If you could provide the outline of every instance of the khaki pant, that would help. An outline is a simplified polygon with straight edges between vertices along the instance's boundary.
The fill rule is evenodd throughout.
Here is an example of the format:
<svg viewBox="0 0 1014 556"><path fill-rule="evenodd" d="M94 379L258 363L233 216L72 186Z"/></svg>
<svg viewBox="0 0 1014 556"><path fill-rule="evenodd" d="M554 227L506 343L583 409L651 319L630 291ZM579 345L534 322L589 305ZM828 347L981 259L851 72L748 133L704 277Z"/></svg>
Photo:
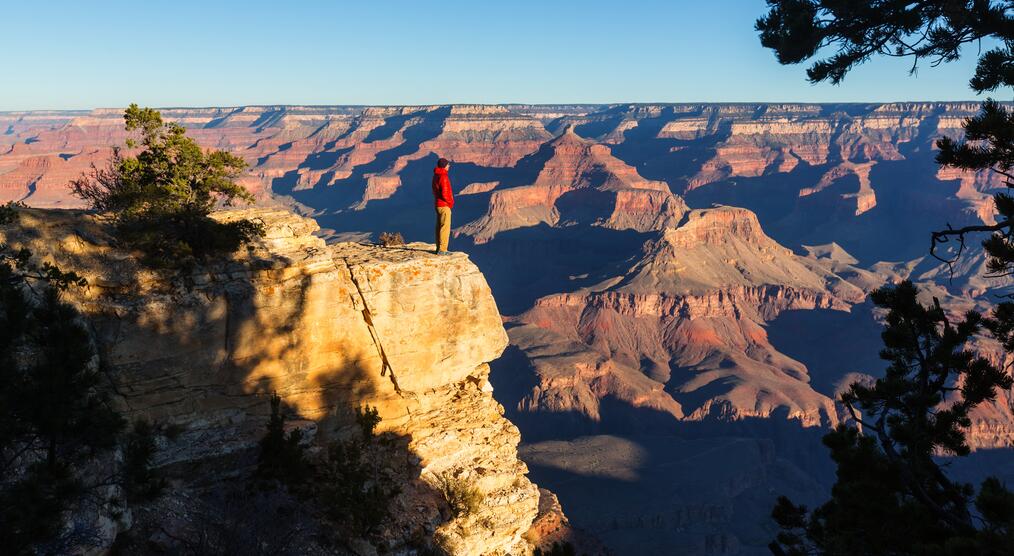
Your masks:
<svg viewBox="0 0 1014 556"><path fill-rule="evenodd" d="M448 207L436 207L436 222L435 231L437 251L447 251L448 247L451 228L451 209Z"/></svg>

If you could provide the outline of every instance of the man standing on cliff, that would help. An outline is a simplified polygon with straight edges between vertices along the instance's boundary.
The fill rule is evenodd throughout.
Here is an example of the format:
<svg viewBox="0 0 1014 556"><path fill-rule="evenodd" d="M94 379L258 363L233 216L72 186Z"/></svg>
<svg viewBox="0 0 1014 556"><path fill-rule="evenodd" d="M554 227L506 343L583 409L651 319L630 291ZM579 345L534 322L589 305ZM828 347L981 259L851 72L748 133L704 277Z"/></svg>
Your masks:
<svg viewBox="0 0 1014 556"><path fill-rule="evenodd" d="M451 226L451 213L454 203L450 180L448 173L451 164L446 158L440 158L435 168L432 183L432 189L435 200L436 216L435 234L436 238L436 255L447 255Z"/></svg>

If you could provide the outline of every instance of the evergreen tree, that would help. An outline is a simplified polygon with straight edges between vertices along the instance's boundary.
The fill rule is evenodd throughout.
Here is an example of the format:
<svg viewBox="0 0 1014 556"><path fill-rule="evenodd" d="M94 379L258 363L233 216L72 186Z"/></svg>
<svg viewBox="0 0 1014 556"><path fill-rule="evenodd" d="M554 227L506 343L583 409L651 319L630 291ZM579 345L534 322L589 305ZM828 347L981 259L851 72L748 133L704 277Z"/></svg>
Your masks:
<svg viewBox="0 0 1014 556"><path fill-rule="evenodd" d="M126 156L116 148L108 168L96 168L71 183L73 192L88 203L91 208L111 219L117 236L128 245L141 250L150 264L166 267L186 265L212 255L229 254L264 231L260 223L244 220L224 223L216 221L208 216L219 202L230 205L236 201L253 201L252 194L234 181L247 166L243 160L229 153L215 150L206 151L187 135L185 128L177 123L163 121L158 111L131 104L124 114L126 130L140 133L140 141L128 140L126 146L140 150L135 156Z"/></svg>
<svg viewBox="0 0 1014 556"><path fill-rule="evenodd" d="M86 285L84 279L71 272L64 272L54 266L33 264L31 252L0 245L0 385L0 494L0 545L13 554L30 553L38 543L51 540L58 534L62 515L86 488L76 473L77 466L98 452L114 446L124 422L110 406L98 387L99 379L95 349L75 310L60 299L61 291ZM0 226L16 225L16 207L9 205L0 210Z"/></svg>
<svg viewBox="0 0 1014 556"><path fill-rule="evenodd" d="M267 432L261 440L256 475L260 481L275 481L295 487L307 480L312 469L307 459L303 445L303 434L299 429L295 429L286 434L284 427L285 419L281 409L281 399L276 393L270 397L271 411L270 417L266 426Z"/></svg>
<svg viewBox="0 0 1014 556"><path fill-rule="evenodd" d="M882 357L891 362L885 375L871 386L855 384L841 397L856 424L842 425L823 439L839 469L831 500L811 512L781 497L772 515L783 530L771 548L777 554L1013 554L1014 495L995 479L987 479L976 494L972 486L953 482L934 458L935 454L968 455L965 430L970 424L969 413L976 405L995 398L996 388L1011 388L1011 376L965 347L974 335L988 331L1010 352L1014 345L1014 302L1000 303L988 318L972 311L952 325L937 302L930 308L918 303L916 287L907 282L874 292L873 302L889 310ZM769 12L755 24L763 45L774 50L781 64L801 63L832 47L834 53L813 63L808 70L809 81L840 83L851 69L877 55L912 58L914 72L923 59L935 64L958 59L962 45L988 38L999 39L1001 45L982 54L970 85L977 93L1014 85L1014 2L983 0L871 0L863 3L831 0L768 0ZM979 115L966 121L962 140L939 139L937 163L967 170L998 172L1011 180L1014 163L1014 116L997 102L986 100ZM931 254L950 264L962 253L967 235L983 232L992 234L982 243L989 257L989 272L1005 275L1013 269L1014 200L1007 193L996 194L997 224L944 229L933 233ZM957 240L956 258L940 258L937 247Z"/></svg>
<svg viewBox="0 0 1014 556"><path fill-rule="evenodd" d="M775 547L793 555L814 554L1010 554L1014 544L994 544L998 538L1009 539L1014 520L1014 496L994 479L985 482L973 504L974 488L950 480L933 457L943 454L962 456L970 453L963 430L970 425L969 413L975 406L995 398L997 388L1011 388L1011 376L965 346L985 325L983 317L972 310L959 322L952 324L939 304L928 307L918 303L916 287L908 281L876 290L871 297L878 306L889 310L883 337L885 348L880 355L890 363L884 376L871 385L853 384L841 398L856 425L841 425L823 438L838 469L831 500L811 512L781 497L773 515L783 530Z"/></svg>
<svg viewBox="0 0 1014 556"><path fill-rule="evenodd" d="M381 420L377 409L367 405L353 409L359 434L352 438L329 442L323 454L311 463L302 444L303 436L297 429L285 434L280 396L271 394L271 412L265 436L261 438L256 476L262 487L284 485L292 493L319 506L327 518L348 536L365 536L373 533L389 515L391 502L401 491L379 463L383 456L383 446L378 445L375 430Z"/></svg>
<svg viewBox="0 0 1014 556"><path fill-rule="evenodd" d="M174 442L180 431L178 427L154 424L142 418L135 421L130 430L121 441L123 452L123 465L120 473L121 481L128 502L148 501L159 497L168 485L168 481L153 469L151 465L157 450L157 439L161 437Z"/></svg>
<svg viewBox="0 0 1014 556"><path fill-rule="evenodd" d="M380 463L383 453L376 444L375 430L381 419L376 408L368 406L354 408L354 416L361 433L357 438L331 442L327 448L327 456L323 459L315 477L318 492L317 497L327 516L356 536L365 536L374 532L389 515L391 501L400 493L400 489L386 473Z"/></svg>

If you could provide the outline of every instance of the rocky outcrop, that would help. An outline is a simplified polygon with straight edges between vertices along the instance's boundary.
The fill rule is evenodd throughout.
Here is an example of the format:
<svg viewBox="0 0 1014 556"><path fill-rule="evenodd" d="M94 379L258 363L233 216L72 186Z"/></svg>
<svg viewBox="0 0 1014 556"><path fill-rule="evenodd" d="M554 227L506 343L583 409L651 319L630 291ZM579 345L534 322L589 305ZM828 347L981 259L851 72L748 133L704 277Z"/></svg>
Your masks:
<svg viewBox="0 0 1014 556"><path fill-rule="evenodd" d="M552 226L566 226L578 224L602 226L618 230L629 229L640 231L656 230L676 225L687 208L682 199L672 194L665 182L648 180L639 175L635 169L613 156L608 146L583 139L570 127L561 135L545 145L539 152L522 161L519 166L532 168L536 177L530 184L508 188L497 188L492 191L487 211L484 216L459 228L457 234L471 236L476 243L485 243L503 231L545 224Z"/></svg>
<svg viewBox="0 0 1014 556"><path fill-rule="evenodd" d="M643 256L625 274L581 291L544 296L509 329L512 342L528 356L537 379L534 388L519 402L519 411L572 412L599 421L603 398L620 399L632 408L647 409L681 420L768 418L779 408L808 427L835 424L839 418L831 398L812 389L805 365L778 352L768 339L764 324L788 309L844 309L866 297L863 289L839 276L829 267L796 255L767 237L753 213L732 206L690 211L682 225L645 244ZM836 253L839 271L847 270L847 253Z"/></svg>
<svg viewBox="0 0 1014 556"><path fill-rule="evenodd" d="M93 217L71 212L23 210L20 226L0 238L16 247L29 247L42 259L86 276L91 286L67 295L90 323L118 404L128 418L143 417L182 427L182 437L157 453L159 467L217 459L253 447L262 433L268 409L266 396L274 391L319 439L335 436L352 422L351 408L367 405L379 408L382 430L405 440L407 461L415 461L416 471L395 502L395 524L387 532L389 549L417 534L430 535L448 554L520 554L529 546L522 537L536 516L539 494L516 455L520 432L502 416L504 410L492 397L487 363L500 356L508 341L485 279L464 254L437 258L421 243L393 249L346 243L329 246L312 234L318 228L314 222L282 211L255 209L218 214L221 219L252 218L264 222L268 235L232 259L169 278L139 266L135 258L115 247ZM475 514L450 519L437 488L438 477L450 474L468 481L484 494L484 502Z"/></svg>
<svg viewBox="0 0 1014 556"><path fill-rule="evenodd" d="M603 556L609 554L608 550L598 541L581 531L573 527L563 511L557 496L549 490L540 488L539 513L530 530L526 533L525 537L532 545L541 549L544 553L552 551L554 545L569 545L574 549L574 553L586 556Z"/></svg>
<svg viewBox="0 0 1014 556"><path fill-rule="evenodd" d="M811 426L834 424L839 419L832 400L811 388L805 366L778 352L769 342L760 314L777 315L781 310L827 308L837 303L831 295L772 287L768 288L722 290L709 295L626 295L609 292L579 296L571 294L545 298L518 319L528 325L510 329L511 342L530 355L540 382L519 406L525 411L576 411L596 421L600 418L599 404L606 396L621 400L633 407L666 412L678 420L735 420L770 417L777 409L787 409L787 417ZM540 344L568 346L555 356ZM573 398L574 402L563 406L556 400ZM594 364L577 359L582 352Z"/></svg>
<svg viewBox="0 0 1014 556"><path fill-rule="evenodd" d="M772 287L788 291L822 292L831 287L839 287L839 300L854 302L862 300L865 295L861 289L850 285L836 275L814 266L811 261L797 256L790 250L780 245L765 234L755 214L748 210L734 207L716 206L709 209L697 209L689 212L684 223L677 228L665 230L660 239L645 243L642 256L617 288L622 291L650 294L668 292L674 293L709 294L734 288ZM772 318L773 314L766 314L763 318ZM840 302L835 308L845 308Z"/></svg>

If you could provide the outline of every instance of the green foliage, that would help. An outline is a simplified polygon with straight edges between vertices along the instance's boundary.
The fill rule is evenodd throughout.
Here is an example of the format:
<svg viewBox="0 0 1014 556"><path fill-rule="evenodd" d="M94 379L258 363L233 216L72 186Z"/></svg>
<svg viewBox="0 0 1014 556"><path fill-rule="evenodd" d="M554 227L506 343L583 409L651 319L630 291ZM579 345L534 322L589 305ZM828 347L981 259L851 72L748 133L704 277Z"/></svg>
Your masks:
<svg viewBox="0 0 1014 556"><path fill-rule="evenodd" d="M355 408L355 415L356 421L361 430L363 439L369 441L374 437L376 428L381 420L378 410L374 407L367 406Z"/></svg>
<svg viewBox="0 0 1014 556"><path fill-rule="evenodd" d="M157 436L173 437L172 431L168 432L144 419L138 419L133 425L123 442L124 457L123 470L123 485L128 501L132 502L152 500L162 494L168 483L161 475L151 469L151 463L157 451Z"/></svg>
<svg viewBox="0 0 1014 556"><path fill-rule="evenodd" d="M141 149L136 156L126 156L116 149L108 168L95 168L70 184L73 192L88 203L91 208L107 215L114 225L117 237L133 248L141 250L150 264L163 267L176 267L193 263L210 256L231 253L263 232L262 224L244 220L225 223L217 222L208 216L219 202L229 205L236 201L253 201L252 194L234 181L247 166L240 157L221 151L206 151L186 135L186 129L179 124L163 121L158 111L133 104L124 113L126 129L140 133L140 141L128 140L128 147Z"/></svg>
<svg viewBox="0 0 1014 556"><path fill-rule="evenodd" d="M809 59L828 49L834 53L812 64L807 72L810 82L830 81L839 84L849 71L875 56L912 57L915 63L928 57L935 64L958 59L961 45L989 37L996 37L1006 40L1014 39L1009 3L984 0L872 0L857 2L834 0L768 0L769 12L755 23L762 45L773 50L781 64L796 64ZM1006 46L988 52L980 58L979 69L972 84L980 90L991 89L1001 84L1010 85L1010 49Z"/></svg>
<svg viewBox="0 0 1014 556"><path fill-rule="evenodd" d="M994 539L1007 536L1014 522L1014 496L993 478L984 482L974 503L980 517L976 519L971 509L975 490L969 485L951 482L933 456L941 454L962 456L970 453L963 431L970 425L969 412L979 404L995 399L997 388L1010 389L1012 377L966 347L984 325L981 315L971 311L960 321L952 324L938 304L923 306L917 299L917 290L909 281L876 290L871 297L878 306L888 310L881 357L890 362L884 377L871 385L853 384L841 397L857 425L841 425L823 439L837 465L837 480L830 500L811 512L782 497L771 514L782 530L777 541L787 554L1014 554L1014 545L993 545Z"/></svg>
<svg viewBox="0 0 1014 556"><path fill-rule="evenodd" d="M807 71L811 82L828 81L839 84L851 69L878 55L913 58L913 72L921 59L931 59L933 65L958 59L962 45L996 38L1002 45L980 54L976 71L968 84L979 93L1014 86L1014 7L1010 1L974 0L931 0L916 2L901 0L876 0L868 2L843 2L836 0L768 0L769 12L755 23L763 45L774 50L779 61L784 64L800 63L827 49L834 49L834 54L813 63ZM983 102L980 114L965 121L965 137L959 140L944 137L938 140L937 163L969 171L990 170L1005 176L1008 187L1014 185L1014 114L991 98ZM931 254L939 258L937 247L958 241L957 253L944 262L953 263L963 253L966 235L985 232L992 234L983 244L990 257L988 268L992 274L1006 274L1014 270L1014 208L1002 192L995 197L998 213L997 223L937 231L932 234Z"/></svg>
<svg viewBox="0 0 1014 556"><path fill-rule="evenodd" d="M989 169L1005 176L1008 187L1014 185L1014 113L990 99L983 103L981 113L965 121L965 138L959 141L944 136L937 143L940 150L936 158L939 164L971 171ZM987 264L988 272L995 275L1005 275L1011 273L1014 260L1014 199L1007 193L998 193L993 196L997 215L997 224L970 227L957 230L949 230L933 233L934 246L949 243L951 237L957 236L963 249L965 234L973 232L993 232L982 244L989 257Z"/></svg>
<svg viewBox="0 0 1014 556"><path fill-rule="evenodd" d="M6 553L16 555L36 554L34 547L46 541L51 541L59 536L62 516L71 502L80 498L84 490L81 482L67 465L60 463L51 466L39 463L32 464L17 480L4 480L0 489L0 537Z"/></svg>
<svg viewBox="0 0 1014 556"><path fill-rule="evenodd" d="M123 423L98 390L99 375L94 360L96 355L88 334L74 309L60 300L60 290L83 283L83 279L50 266L40 273L38 267L29 262L31 255L23 250L13 254L4 246L0 251L0 369L0 403L5 409L0 430L0 448L9 448L16 444L30 453L37 448L44 453L47 464L52 468L61 456L72 458L90 450L110 448ZM30 295L30 291L39 291L37 299Z"/></svg>
<svg viewBox="0 0 1014 556"><path fill-rule="evenodd" d="M369 535L388 517L390 501L401 492L381 471L379 462L372 458L367 442L350 441L332 443L328 448L328 453L318 477L319 499L329 518L346 527L357 535Z"/></svg>
<svg viewBox="0 0 1014 556"><path fill-rule="evenodd" d="M26 305L17 299L25 296L24 288L28 287L29 282L38 282L58 291L65 291L72 287L87 287L87 280L73 272L64 272L46 261L40 265L34 262L32 252L27 249L15 249L6 244L0 243L0 279L6 288L5 292L12 296L9 300L13 307ZM24 208L24 204L10 202L0 206L0 226L14 226L19 222L18 209Z"/></svg>
<svg viewBox="0 0 1014 556"><path fill-rule="evenodd" d="M568 542L561 543L557 542L554 542L548 551L544 551L540 548L535 548L532 556L575 556L576 554L575 550L572 544Z"/></svg>
<svg viewBox="0 0 1014 556"><path fill-rule="evenodd" d="M981 331L983 320L979 313L970 310L960 322L951 323L937 301L934 306L923 306L917 299L917 290L911 282L906 281L896 286L878 289L870 295L875 304L889 310L882 336L885 347L880 356L890 362L885 375L871 387L854 383L841 399L849 409L857 408L864 416L863 421L869 429L886 436L880 440L886 446L900 446L906 459L929 461L936 451L965 456L970 452L962 430L970 425L969 411L985 401L996 399L996 388L1009 389L1012 384L1011 376L964 346ZM952 392L961 393L956 399L944 399ZM876 423L868 422L874 415L878 419Z"/></svg>
<svg viewBox="0 0 1014 556"><path fill-rule="evenodd" d="M60 300L61 291L86 285L83 278L50 265L35 265L30 252L0 245L0 385L0 456L0 536L6 549L14 554L29 553L39 543L52 540L60 532L61 514L88 489L76 473L76 467L115 445L124 421L109 405L99 386L97 356L87 331L73 308ZM16 225L18 206L8 205L0 209L0 221L7 226Z"/></svg>
<svg viewBox="0 0 1014 556"><path fill-rule="evenodd" d="M270 399L271 414L267 427L267 432L260 442L260 449L256 477L263 481L278 481L285 484L300 485L310 477L311 468L305 453L302 430L295 429L286 434L284 428L285 418L281 411L281 398L273 393Z"/></svg>
<svg viewBox="0 0 1014 556"><path fill-rule="evenodd" d="M987 479L976 494L972 486L952 482L934 458L937 454L966 455L970 450L964 438L972 408L994 399L998 388L1011 389L1010 375L964 347L976 335L987 331L1010 353L1014 347L1014 302L999 303L988 318L971 311L958 323L950 323L938 303L926 308L916 300L916 288L906 281L897 287L880 289L871 296L879 306L889 309L882 356L891 363L884 377L871 386L854 383L841 398L860 428L842 425L823 439L839 469L831 500L811 512L782 497L772 514L783 530L771 547L776 554L1014 554L1010 537L1014 519L1014 495L995 479ZM868 2L844 2L836 0L768 0L769 12L755 24L763 45L773 49L782 64L798 63L830 50L834 53L813 63L808 70L809 81L840 83L851 69L878 55L913 58L913 72L921 59L931 58L934 64L956 60L963 44L998 38L1001 45L981 54L970 86L980 93L1014 85L1014 2L986 0L875 0ZM937 163L970 171L989 170L1007 177L1007 186L1014 186L1014 114L994 100L986 100L979 115L966 120L964 139L941 138ZM994 196L998 222L932 232L931 254L950 265L961 256L968 234L991 233L982 245L989 256L988 272L1004 276L1014 270L1014 198L1003 192ZM939 257L936 249L957 239L957 252L950 260Z"/></svg>
<svg viewBox="0 0 1014 556"><path fill-rule="evenodd" d="M389 503L401 492L379 464L382 459L374 432L381 419L376 408L368 406L355 409L355 421L361 433L357 438L329 443L324 456L311 463L304 449L302 433L296 429L285 435L280 396L272 395L271 402L272 409L265 437L261 440L257 479L283 484L298 496L311 501L322 509L327 518L351 534L362 536L371 534L389 515Z"/></svg>
<svg viewBox="0 0 1014 556"><path fill-rule="evenodd" d="M473 483L464 478L454 476L449 473L439 474L439 483L440 489L454 516L459 517L474 515L481 507L484 500L484 495Z"/></svg>
<svg viewBox="0 0 1014 556"><path fill-rule="evenodd" d="M390 503L401 491L381 467L382 457L376 441L375 430L381 420L377 408L368 406L354 408L355 420L362 434L356 439L332 442L328 447L327 455L319 472L320 500L328 516L334 521L344 525L356 535L367 535L375 531L389 515Z"/></svg>
<svg viewBox="0 0 1014 556"><path fill-rule="evenodd" d="M0 226L5 226L11 224L17 223L18 219L18 214L17 210L20 208L25 208L24 203L11 201L0 206Z"/></svg>
<svg viewBox="0 0 1014 556"><path fill-rule="evenodd" d="M314 546L313 537L324 531L310 526L312 516L303 512L297 501L284 490L249 489L237 481L227 481L211 489L191 490L190 495L178 501L169 524L157 515L151 516L145 510L126 532L119 532L108 556L132 556L161 554L187 556L299 556L307 554L334 554L330 552L308 549Z"/></svg>
<svg viewBox="0 0 1014 556"><path fill-rule="evenodd" d="M956 141L944 136L937 143L941 149L936 158L939 164L970 170L977 170L987 168L993 168L1007 173L1014 165L1014 145L1009 135L1014 127L1014 116L999 103L990 99L983 103L981 113L966 120L964 126L965 133L964 140Z"/></svg>

